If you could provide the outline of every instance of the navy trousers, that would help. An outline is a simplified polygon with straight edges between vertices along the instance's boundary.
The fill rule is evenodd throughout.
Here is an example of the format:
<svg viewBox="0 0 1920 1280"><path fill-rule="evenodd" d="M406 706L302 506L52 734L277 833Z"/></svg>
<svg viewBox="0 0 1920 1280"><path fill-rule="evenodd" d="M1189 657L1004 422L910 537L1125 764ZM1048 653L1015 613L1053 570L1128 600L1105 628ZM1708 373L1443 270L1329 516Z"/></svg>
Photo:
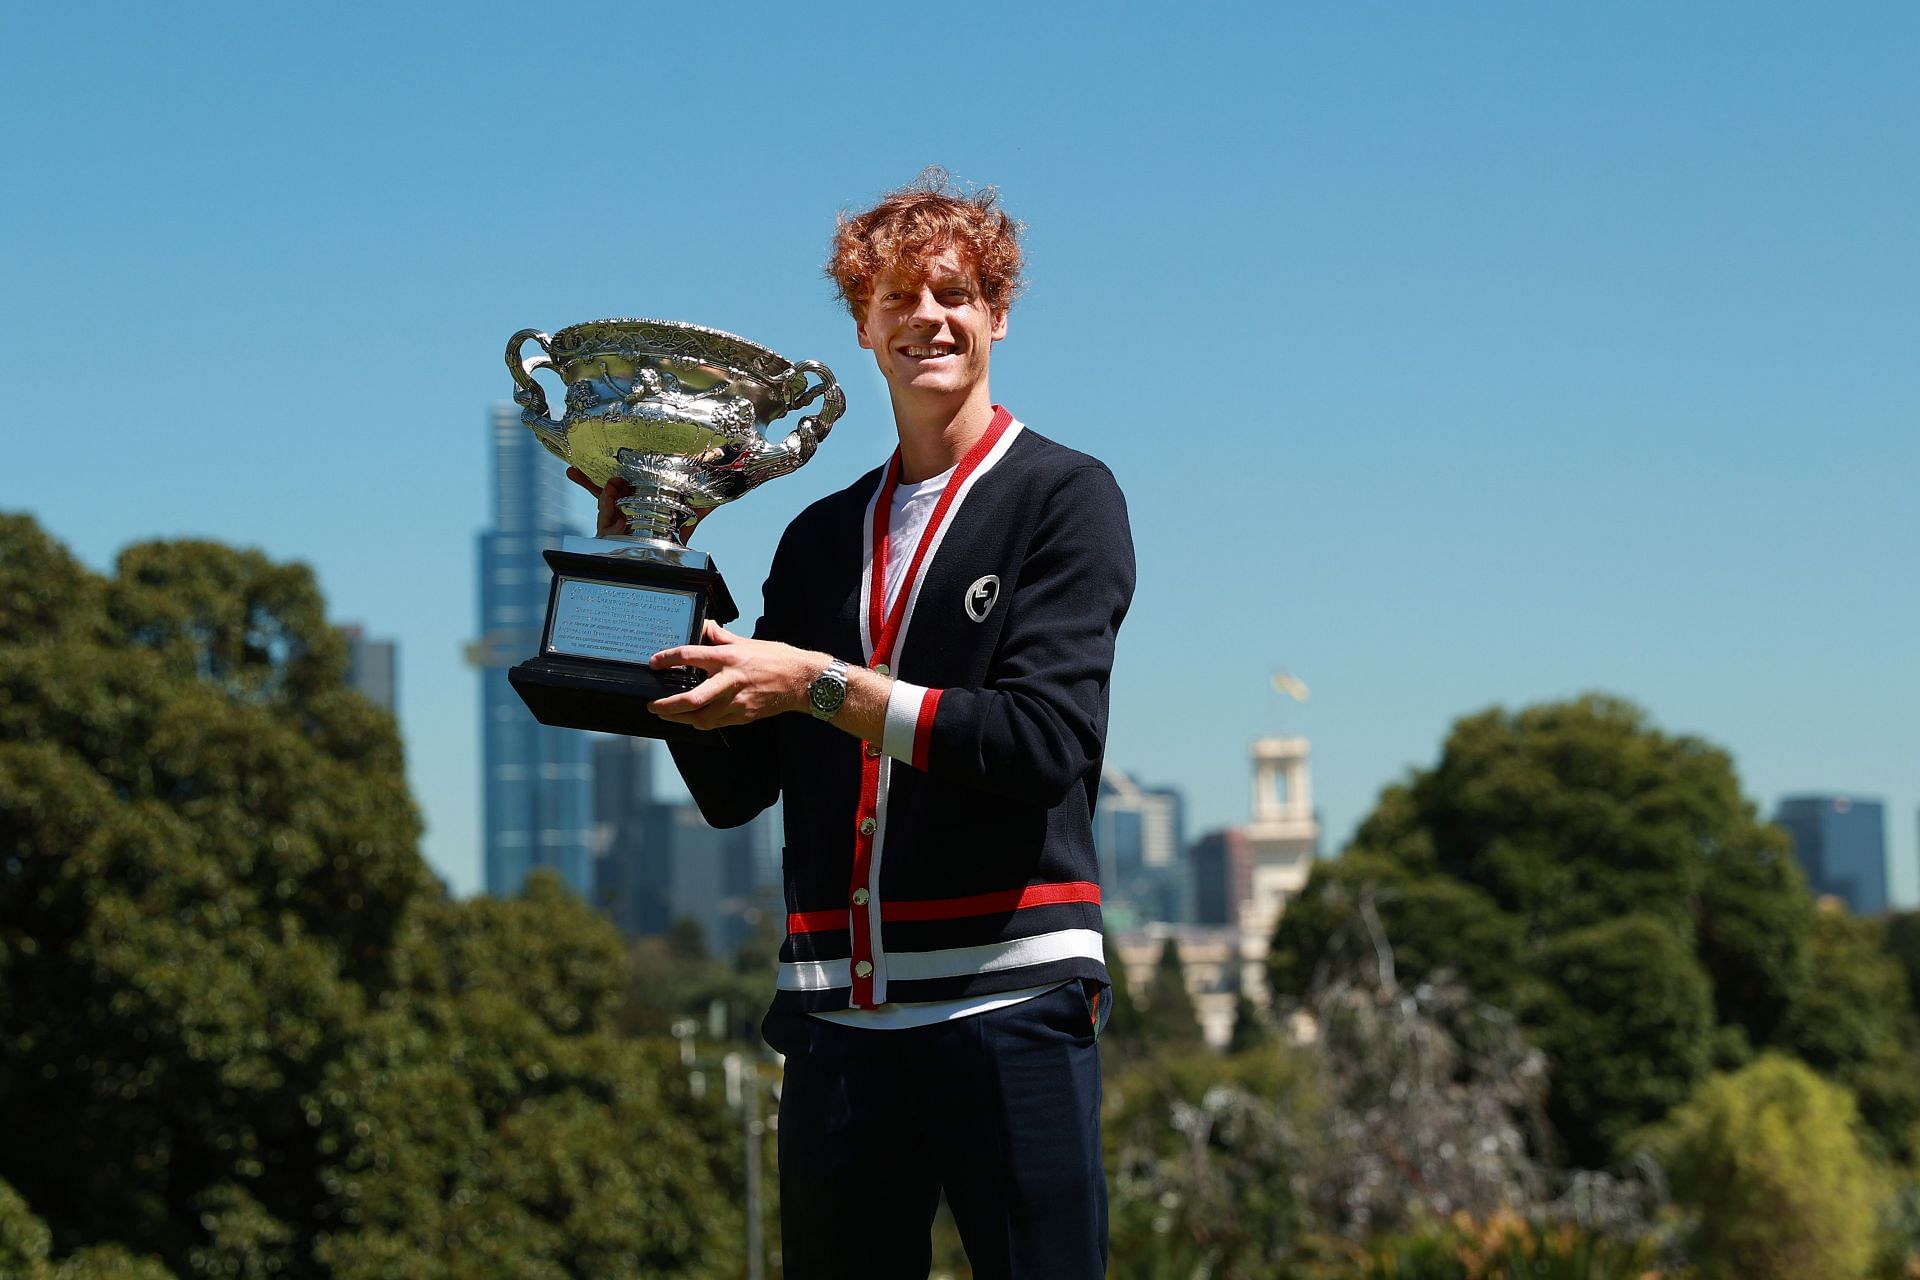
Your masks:
<svg viewBox="0 0 1920 1280"><path fill-rule="evenodd" d="M762 1029L770 1045L787 1056L778 1118L783 1268L789 1280L925 1280L931 1266L930 1225L944 1189L976 1280L1099 1280L1105 1272L1109 1223L1100 1131L1100 1075L1094 1011L1106 1003L1104 989L1074 981L1020 1004L927 1027L899 1030L854 1029L796 1013L771 1013Z"/></svg>

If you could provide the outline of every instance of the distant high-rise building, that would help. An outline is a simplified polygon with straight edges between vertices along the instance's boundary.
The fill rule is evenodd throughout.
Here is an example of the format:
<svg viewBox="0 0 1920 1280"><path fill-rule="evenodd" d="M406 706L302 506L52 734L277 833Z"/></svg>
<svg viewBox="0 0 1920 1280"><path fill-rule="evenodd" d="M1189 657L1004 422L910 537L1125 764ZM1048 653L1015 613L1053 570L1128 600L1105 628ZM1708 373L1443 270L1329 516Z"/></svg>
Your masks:
<svg viewBox="0 0 1920 1280"><path fill-rule="evenodd" d="M591 891L591 792L587 734L539 725L507 681L507 669L536 652L544 622L551 574L540 553L574 531L568 520L569 485L562 467L521 423L514 405L496 405L491 414L493 523L478 538L479 637L468 656L481 670L483 835L486 890L495 896L513 896L534 867L550 867L583 898Z"/></svg>
<svg viewBox="0 0 1920 1280"><path fill-rule="evenodd" d="M1814 893L1841 899L1855 915L1875 915L1888 909L1888 872L1886 856L1884 807L1878 800L1835 795L1819 794L1784 797L1777 809L1773 821L1787 831L1793 843L1795 855Z"/></svg>
<svg viewBox="0 0 1920 1280"><path fill-rule="evenodd" d="M664 859L651 861L646 857L652 807L652 741L643 738L611 737L592 742L591 756L593 777L592 900L625 935L662 933L671 917L668 901L667 867Z"/></svg>
<svg viewBox="0 0 1920 1280"><path fill-rule="evenodd" d="M1093 824L1102 885L1103 913L1116 928L1129 928L1142 921L1177 922L1184 919L1189 905L1184 864L1183 799L1176 789L1142 787L1122 771L1108 764L1103 770Z"/></svg>
<svg viewBox="0 0 1920 1280"><path fill-rule="evenodd" d="M376 704L391 713L397 713L397 645L393 641L369 639L358 624L344 624L339 629L347 645L349 666L348 684Z"/></svg>
<svg viewBox="0 0 1920 1280"><path fill-rule="evenodd" d="M783 909L778 874L777 808L766 811L744 826L720 831L709 826L692 803L656 806L655 837L670 851L668 902L671 919L698 920L711 953L730 955L750 933L760 911Z"/></svg>
<svg viewBox="0 0 1920 1280"><path fill-rule="evenodd" d="M653 745L646 739L612 738L594 742L593 900L625 935L640 936L663 934L676 919L698 920L710 949L724 956L749 935L759 912L776 909L780 900L776 808L740 828L719 831L708 826L692 803L658 803L652 793Z"/></svg>
<svg viewBox="0 0 1920 1280"><path fill-rule="evenodd" d="M1251 900L1253 856L1245 831L1240 828L1229 828L1208 833L1196 840L1188 852L1192 899L1192 923L1213 926L1238 926L1241 905Z"/></svg>

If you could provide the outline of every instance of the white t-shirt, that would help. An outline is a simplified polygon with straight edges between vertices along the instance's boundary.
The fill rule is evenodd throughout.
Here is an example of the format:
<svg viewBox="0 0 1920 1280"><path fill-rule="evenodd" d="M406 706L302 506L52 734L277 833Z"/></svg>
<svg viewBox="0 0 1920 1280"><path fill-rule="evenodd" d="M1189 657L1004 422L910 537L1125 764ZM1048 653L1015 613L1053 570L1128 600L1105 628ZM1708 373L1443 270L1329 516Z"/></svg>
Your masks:
<svg viewBox="0 0 1920 1280"><path fill-rule="evenodd" d="M855 1008L814 1012L812 1016L840 1024L868 1029L901 1029L930 1025L1012 1005L1051 991L1063 983L1050 983L1042 986L934 1002L889 1002L869 1010ZM897 484L891 504L888 533L884 610L890 613L902 588L915 551L955 468L921 482Z"/></svg>

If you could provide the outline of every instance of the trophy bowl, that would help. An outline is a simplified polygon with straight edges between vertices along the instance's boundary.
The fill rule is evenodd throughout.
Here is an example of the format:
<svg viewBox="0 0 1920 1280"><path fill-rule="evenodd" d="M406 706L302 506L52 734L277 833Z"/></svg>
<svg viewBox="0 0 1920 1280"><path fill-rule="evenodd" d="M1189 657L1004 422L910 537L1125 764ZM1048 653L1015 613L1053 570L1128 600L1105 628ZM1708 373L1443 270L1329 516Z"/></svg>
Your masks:
<svg viewBox="0 0 1920 1280"><path fill-rule="evenodd" d="M509 338L505 355L524 423L551 452L601 487L618 478L632 488L617 501L627 526L625 534L564 539L561 547L542 552L554 579L538 654L510 669L509 680L541 724L723 745L725 735L669 724L651 713L649 703L693 686L701 673L687 668L655 672L649 665L652 654L697 640L707 620L729 623L739 612L712 559L686 545L696 525L713 509L808 462L845 409L845 397L829 369L815 361L791 363L770 350L726 332L695 325L642 319L607 319L572 325L552 335L526 328ZM555 419L534 373L548 369L565 383L564 413ZM784 415L817 402L820 406L780 440L769 439L764 429ZM541 350L529 359L521 354L529 340Z"/></svg>
<svg viewBox="0 0 1920 1280"><path fill-rule="evenodd" d="M519 330L508 342L506 357L525 425L556 455L601 487L618 476L634 490L618 503L634 538L683 545L707 512L805 464L845 409L845 397L828 368L816 361L793 363L764 347L723 331L684 323L641 319L605 319L572 325L551 336L534 329ZM532 375L540 369L552 369L565 384L564 414L551 418L545 393ZM782 416L817 401L822 405L781 440L770 440L763 430ZM529 340L538 344L541 354L525 359L520 354Z"/></svg>

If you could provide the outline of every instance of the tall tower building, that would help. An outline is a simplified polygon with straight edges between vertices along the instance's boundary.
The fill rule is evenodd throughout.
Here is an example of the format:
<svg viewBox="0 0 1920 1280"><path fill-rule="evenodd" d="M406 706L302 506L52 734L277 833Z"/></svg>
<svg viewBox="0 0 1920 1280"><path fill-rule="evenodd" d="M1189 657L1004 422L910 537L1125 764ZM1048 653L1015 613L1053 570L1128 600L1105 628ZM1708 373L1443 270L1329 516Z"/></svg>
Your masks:
<svg viewBox="0 0 1920 1280"><path fill-rule="evenodd" d="M1231 927L1237 934L1240 912L1252 899L1252 853L1243 827L1211 831L1198 838L1187 852L1190 869L1191 922L1197 925Z"/></svg>
<svg viewBox="0 0 1920 1280"><path fill-rule="evenodd" d="M1258 1003L1265 999L1265 960L1276 924L1287 902L1301 891L1307 881L1319 844L1319 824L1312 808L1308 740L1303 736L1261 738L1253 746L1254 777L1251 820L1245 831L1251 863L1250 896L1240 909L1243 989Z"/></svg>
<svg viewBox="0 0 1920 1280"><path fill-rule="evenodd" d="M1774 822L1787 831L1793 842L1795 855L1814 893L1840 898L1855 915L1875 915L1888 910L1888 871L1886 853L1884 808L1881 801L1836 795L1818 794L1784 797L1776 810Z"/></svg>
<svg viewBox="0 0 1920 1280"><path fill-rule="evenodd" d="M551 574L540 553L573 532L566 515L570 489L562 467L520 422L518 407L502 403L491 411L493 523L478 536L479 638L469 649L469 658L481 671L483 836L486 891L496 896L515 896L534 867L550 867L583 898L591 891L591 774L588 737L581 732L540 726L508 683L507 669L536 652L542 632Z"/></svg>
<svg viewBox="0 0 1920 1280"><path fill-rule="evenodd" d="M708 826L693 803L663 803L655 798L652 785L653 743L645 738L609 737L592 743L593 793L593 901L625 936L664 934L677 919L697 920L709 948L717 955L728 955L749 935L762 913L779 911L782 898L778 860L779 830L777 806L740 828L719 831Z"/></svg>
<svg viewBox="0 0 1920 1280"><path fill-rule="evenodd" d="M652 781L653 743L645 738L609 737L592 742L593 796L593 901L625 936L663 934L674 916L672 900L672 852L668 833L660 829L660 806L654 802Z"/></svg>
<svg viewBox="0 0 1920 1280"><path fill-rule="evenodd" d="M348 684L376 704L391 713L397 713L397 646L394 641L369 639L358 624L343 624L339 629L347 645L349 665Z"/></svg>
<svg viewBox="0 0 1920 1280"><path fill-rule="evenodd" d="M1119 930L1143 921L1178 922L1187 917L1189 895L1184 867L1183 799L1175 788L1145 788L1111 764L1104 766L1092 827L1100 866L1103 913Z"/></svg>

